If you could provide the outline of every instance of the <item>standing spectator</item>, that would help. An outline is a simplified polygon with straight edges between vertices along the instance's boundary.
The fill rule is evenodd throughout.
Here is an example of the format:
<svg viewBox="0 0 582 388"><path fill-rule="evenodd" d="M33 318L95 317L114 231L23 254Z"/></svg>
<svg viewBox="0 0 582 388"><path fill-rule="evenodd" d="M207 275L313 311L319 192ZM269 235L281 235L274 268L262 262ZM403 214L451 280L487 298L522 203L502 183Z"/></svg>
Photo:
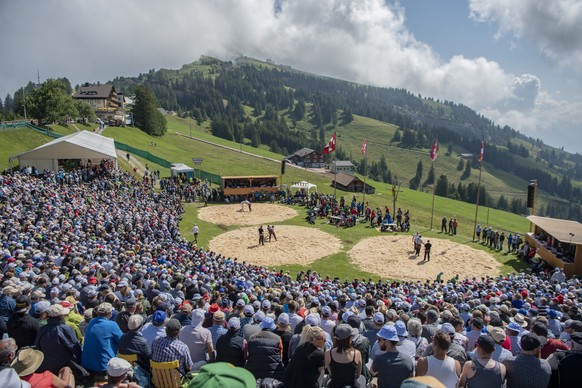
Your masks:
<svg viewBox="0 0 582 388"><path fill-rule="evenodd" d="M467 361L463 367L459 383L459 387L465 387L502 388L504 385L506 370L505 366L492 358L491 356L495 348L496 344L493 338L488 335L481 335L477 341L477 357L470 361Z"/></svg>
<svg viewBox="0 0 582 388"><path fill-rule="evenodd" d="M35 341L39 328L39 322L29 314L30 306L30 301L28 297L23 294L16 299L15 307L16 309L14 313L8 320L7 325L8 335L16 340L17 346L20 348L34 346Z"/></svg>
<svg viewBox="0 0 582 388"><path fill-rule="evenodd" d="M541 349L541 342L538 336L533 333L527 333L521 337L521 350L514 359L505 360L504 364L507 370L507 387L514 387L543 388L548 387L552 371L550 365L547 360L540 359Z"/></svg>
<svg viewBox="0 0 582 388"><path fill-rule="evenodd" d="M202 325L204 318L204 311L200 309L196 309L192 311L191 320L191 324L183 328L180 332L179 339L187 345L190 353L190 357L193 364L192 369L195 372L208 362L214 362L215 358L214 349L211 332Z"/></svg>
<svg viewBox="0 0 582 388"><path fill-rule="evenodd" d="M175 360L179 360L179 369L181 374L185 374L192 370L193 364L190 355L190 351L187 345L178 338L181 328L180 322L175 319L170 319L166 325L166 336L157 338L154 342L152 348L152 361L157 362L170 362Z"/></svg>
<svg viewBox="0 0 582 388"><path fill-rule="evenodd" d="M83 367L99 375L105 375L108 361L117 355L119 341L123 333L115 322L110 320L111 319L113 307L110 303L102 303L96 309L96 318L92 319L87 328L83 347L82 360Z"/></svg>
<svg viewBox="0 0 582 388"><path fill-rule="evenodd" d="M197 241L198 235L200 230L197 224L194 224L194 225L192 229L194 237L194 241L197 245Z"/></svg>
<svg viewBox="0 0 582 388"><path fill-rule="evenodd" d="M316 388L320 387L323 374L323 368L325 364L325 355L323 349L325 345L326 338L325 333L320 327L314 326L309 326L304 329L302 333L302 342L296 350L289 364L285 370L284 379L284 385L291 387L295 387Z"/></svg>
<svg viewBox="0 0 582 388"><path fill-rule="evenodd" d="M434 355L423 357L418 360L416 374L418 376L422 376L426 375L435 377L437 379L447 388L456 388L461 370L460 363L451 357L447 356L446 353L450 346L450 336L441 331L437 331L432 340L432 344L434 351Z"/></svg>
<svg viewBox="0 0 582 388"><path fill-rule="evenodd" d="M325 364L330 377L330 383L329 387L335 388L348 386L357 387L355 386L363 387L365 384L365 378L362 374L362 368L363 364L360 352L352 346L352 337L353 331L351 326L347 324L341 324L336 327L334 335L335 339L335 347L325 352Z"/></svg>
<svg viewBox="0 0 582 388"><path fill-rule="evenodd" d="M73 330L65 324L64 317L69 311L58 304L50 306L47 311L48 317L47 324L39 329L35 342L36 348L44 353L45 357L39 369L41 372L48 370L58 375L62 368L70 365L72 361L77 363L81 363L82 350L81 345L77 339Z"/></svg>
<svg viewBox="0 0 582 388"><path fill-rule="evenodd" d="M238 367L244 367L246 359L247 347L246 341L238 335L240 328L240 318L234 317L229 319L227 324L228 332L218 338L216 348L216 362L227 362Z"/></svg>
<svg viewBox="0 0 582 388"><path fill-rule="evenodd" d="M448 222L446 216L443 216L442 220L441 221L441 233L448 233L447 228L447 224Z"/></svg>
<svg viewBox="0 0 582 388"><path fill-rule="evenodd" d="M413 360L408 356L398 351L397 346L399 342L399 337L396 329L394 325L386 325L377 333L379 348L383 353L374 358L370 371L372 376L378 376L378 388L399 387L402 382L413 375L414 367Z"/></svg>

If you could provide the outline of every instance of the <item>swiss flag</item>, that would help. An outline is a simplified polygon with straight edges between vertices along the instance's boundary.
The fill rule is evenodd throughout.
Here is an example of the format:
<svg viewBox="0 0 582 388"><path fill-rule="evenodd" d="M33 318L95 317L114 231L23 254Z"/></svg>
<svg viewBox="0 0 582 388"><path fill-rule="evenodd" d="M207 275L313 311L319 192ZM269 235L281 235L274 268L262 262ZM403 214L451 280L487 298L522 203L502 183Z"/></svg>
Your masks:
<svg viewBox="0 0 582 388"><path fill-rule="evenodd" d="M365 138L361 148L361 151L362 155L366 156L367 146L367 139Z"/></svg>
<svg viewBox="0 0 582 388"><path fill-rule="evenodd" d="M482 162L483 161L484 153L484 141L482 141L481 146L479 158L479 162Z"/></svg>
<svg viewBox="0 0 582 388"><path fill-rule="evenodd" d="M430 153L430 157L432 161L436 160L437 156L438 146L438 141L435 141L435 142L432 147Z"/></svg>
<svg viewBox="0 0 582 388"><path fill-rule="evenodd" d="M331 138L328 143L324 148L322 151L323 154L328 154L336 150L336 133L334 132Z"/></svg>

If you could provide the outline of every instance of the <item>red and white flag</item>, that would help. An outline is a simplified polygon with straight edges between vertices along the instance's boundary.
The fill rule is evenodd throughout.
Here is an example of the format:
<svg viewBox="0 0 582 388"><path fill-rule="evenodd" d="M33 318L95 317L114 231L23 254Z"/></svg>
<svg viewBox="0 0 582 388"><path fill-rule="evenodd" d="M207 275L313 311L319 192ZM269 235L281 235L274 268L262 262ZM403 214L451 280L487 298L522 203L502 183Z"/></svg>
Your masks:
<svg viewBox="0 0 582 388"><path fill-rule="evenodd" d="M328 154L336 150L336 133L334 132L331 138L328 143L324 148L322 151L323 154Z"/></svg>
<svg viewBox="0 0 582 388"><path fill-rule="evenodd" d="M484 141L482 141L481 146L479 158L479 162L482 162L483 161L484 153Z"/></svg>
<svg viewBox="0 0 582 388"><path fill-rule="evenodd" d="M437 159L438 143L438 141L435 141L435 142L431 148L430 155L431 160L434 161Z"/></svg>
<svg viewBox="0 0 582 388"><path fill-rule="evenodd" d="M361 148L361 151L362 155L366 156L367 146L367 139L365 138Z"/></svg>

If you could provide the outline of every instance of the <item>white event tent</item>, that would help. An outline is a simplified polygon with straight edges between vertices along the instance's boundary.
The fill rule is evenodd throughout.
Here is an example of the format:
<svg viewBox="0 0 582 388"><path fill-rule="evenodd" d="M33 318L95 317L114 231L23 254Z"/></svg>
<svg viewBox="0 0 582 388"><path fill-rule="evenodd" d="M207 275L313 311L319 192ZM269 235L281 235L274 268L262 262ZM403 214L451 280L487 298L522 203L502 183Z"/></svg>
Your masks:
<svg viewBox="0 0 582 388"><path fill-rule="evenodd" d="M308 193L309 193L309 190L313 188L317 189L317 185L305 181L301 181L301 182L291 185L291 189L295 189L304 190Z"/></svg>
<svg viewBox="0 0 582 388"><path fill-rule="evenodd" d="M60 166L64 165L67 162L73 162L83 166L87 165L89 160L93 165L98 164L103 159L113 160L117 164L117 157L114 140L110 138L88 131L81 131L54 140L38 147L34 149L9 158L11 164L13 159L18 159L20 168L32 166L39 170L58 171Z"/></svg>

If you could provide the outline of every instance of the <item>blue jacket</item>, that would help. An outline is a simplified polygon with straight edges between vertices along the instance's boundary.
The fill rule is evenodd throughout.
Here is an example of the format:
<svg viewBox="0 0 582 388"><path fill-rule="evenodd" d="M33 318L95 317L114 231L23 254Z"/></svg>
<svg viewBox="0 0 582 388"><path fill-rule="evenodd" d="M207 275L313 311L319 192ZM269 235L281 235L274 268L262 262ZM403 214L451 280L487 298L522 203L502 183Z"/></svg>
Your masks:
<svg viewBox="0 0 582 388"><path fill-rule="evenodd" d="M117 356L119 340L123 334L117 323L104 317L98 317L92 319L87 327L83 347L82 362L82 366L91 371L95 372L106 371L108 363L110 359Z"/></svg>
<svg viewBox="0 0 582 388"><path fill-rule="evenodd" d="M1 294L3 295L0 295L0 318L5 322L3 323L7 323L9 318L15 311L16 307L16 303L14 299L12 297L5 295Z"/></svg>

